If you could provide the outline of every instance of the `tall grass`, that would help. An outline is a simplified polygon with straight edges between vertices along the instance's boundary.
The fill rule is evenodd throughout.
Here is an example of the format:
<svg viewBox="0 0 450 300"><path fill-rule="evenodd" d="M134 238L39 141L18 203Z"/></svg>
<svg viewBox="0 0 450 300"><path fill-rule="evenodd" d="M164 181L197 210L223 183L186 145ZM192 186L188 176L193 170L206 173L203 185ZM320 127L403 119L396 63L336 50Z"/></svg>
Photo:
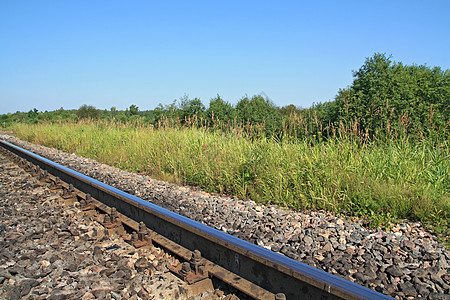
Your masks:
<svg viewBox="0 0 450 300"><path fill-rule="evenodd" d="M227 132L195 126L160 125L158 129L138 123L124 124L85 121L77 123L71 122L56 124L44 123L33 125L16 123L12 129L19 138L90 158L127 170L148 174L155 178L182 184L196 185L210 192L233 195L269 204L275 204L296 209L323 209L349 215L366 216L377 226L388 220L406 219L423 221L431 224L447 235L450 215L450 157L449 142L444 140L438 144L425 140L411 142L408 138L364 143L348 134L341 134L339 138L323 139L320 134L300 140L291 139L287 133L279 140L262 135L249 137L239 126Z"/></svg>

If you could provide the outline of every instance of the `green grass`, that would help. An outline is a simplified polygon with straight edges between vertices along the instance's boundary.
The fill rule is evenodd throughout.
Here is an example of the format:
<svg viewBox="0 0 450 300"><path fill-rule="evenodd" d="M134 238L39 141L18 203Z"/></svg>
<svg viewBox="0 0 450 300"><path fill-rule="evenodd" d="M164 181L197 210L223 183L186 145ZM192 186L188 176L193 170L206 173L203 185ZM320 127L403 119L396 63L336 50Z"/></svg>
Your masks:
<svg viewBox="0 0 450 300"><path fill-rule="evenodd" d="M374 226L385 226L402 219L419 220L429 225L444 239L450 234L448 226L450 215L450 153L448 140L437 144L425 140L411 143L407 139L363 144L349 137L323 141L320 136L299 141L289 140L276 141L265 137L254 139L246 138L242 131L236 130L226 133L201 128L168 126L157 129L137 124L124 125L101 122L52 124L45 123L34 125L16 124L11 128L19 138L97 160L126 170L148 174L155 178L181 184L196 185L209 192L232 195L268 204L276 204L295 209L317 210L323 209L352 216L364 217Z"/></svg>

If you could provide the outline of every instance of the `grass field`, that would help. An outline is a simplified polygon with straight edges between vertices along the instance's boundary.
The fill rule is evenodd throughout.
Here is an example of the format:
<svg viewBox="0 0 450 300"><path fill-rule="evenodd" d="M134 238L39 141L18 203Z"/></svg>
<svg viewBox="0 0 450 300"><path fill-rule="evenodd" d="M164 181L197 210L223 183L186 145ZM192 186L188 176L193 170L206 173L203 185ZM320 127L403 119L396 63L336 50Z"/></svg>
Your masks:
<svg viewBox="0 0 450 300"><path fill-rule="evenodd" d="M181 184L196 185L209 192L232 195L268 204L275 204L295 209L317 210L322 209L351 216L363 217L374 226L386 226L402 219L419 220L427 224L444 240L450 234L448 226L450 217L450 152L448 140L438 143L425 140L412 142L408 139L398 139L391 141L362 143L349 136L324 140L319 136L302 140L277 140L265 137L249 138L237 129L229 133L192 126L183 127L165 126L158 129L138 124L121 124L85 121L77 123L69 122L57 124L45 123L30 125L18 123L11 128L19 138L90 158L127 170L147 174L155 178Z"/></svg>

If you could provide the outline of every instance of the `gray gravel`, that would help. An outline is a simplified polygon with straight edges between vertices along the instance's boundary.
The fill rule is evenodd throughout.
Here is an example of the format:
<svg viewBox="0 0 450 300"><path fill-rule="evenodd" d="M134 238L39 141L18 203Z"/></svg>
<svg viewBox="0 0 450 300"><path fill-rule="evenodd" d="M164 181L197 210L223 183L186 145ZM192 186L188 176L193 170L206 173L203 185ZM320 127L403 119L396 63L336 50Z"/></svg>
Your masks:
<svg viewBox="0 0 450 300"><path fill-rule="evenodd" d="M0 135L1 138L82 173L168 209L268 249L282 254L341 277L399 299L417 298L438 299L450 299L450 252L437 242L436 237L429 232L419 223L405 223L394 226L392 231L370 230L364 227L362 221L349 221L326 212L316 212L304 213L285 210L275 206L267 206L234 198L217 196L153 179L149 177L120 170L95 161L49 148L25 142L11 136Z"/></svg>
<svg viewBox="0 0 450 300"><path fill-rule="evenodd" d="M11 162L0 153L0 299L144 299L227 299L231 296L221 293L221 298L212 290L196 297L191 297L186 284L167 270L167 266L181 263L157 247L138 249L125 242L123 236L108 233L99 221L100 215L86 215L78 208L79 202L67 203L58 192L49 190L47 185L40 182Z"/></svg>

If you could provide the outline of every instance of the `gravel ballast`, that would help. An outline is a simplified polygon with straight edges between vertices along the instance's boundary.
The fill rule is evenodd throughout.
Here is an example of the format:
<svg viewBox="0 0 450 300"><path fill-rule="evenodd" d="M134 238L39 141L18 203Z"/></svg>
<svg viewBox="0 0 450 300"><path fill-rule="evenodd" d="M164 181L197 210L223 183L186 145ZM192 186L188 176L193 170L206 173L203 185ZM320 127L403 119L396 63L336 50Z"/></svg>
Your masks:
<svg viewBox="0 0 450 300"><path fill-rule="evenodd" d="M131 237L126 233L119 234L105 228L101 221L103 216L93 211L88 214L79 209L79 203L75 200L71 201L61 197L61 191L50 190L48 184L39 181L13 163L0 153L0 299L132 299L136 300L159 299L232 299L232 295L216 290L200 291L200 295L193 295L187 284L170 272L168 266L179 265L179 261L159 248L152 246L137 248L126 242Z"/></svg>
<svg viewBox="0 0 450 300"><path fill-rule="evenodd" d="M282 209L276 206L266 206L250 201L212 195L192 189L156 180L149 177L124 171L72 154L22 141L10 135L0 135L1 139L10 142L79 172L180 214L258 245L380 292L399 299L417 298L436 299L450 299L450 252L437 242L436 237L425 229L420 223L406 223L394 225L391 231L369 230L363 226L363 221L349 221L326 212L317 212L303 213Z"/></svg>

